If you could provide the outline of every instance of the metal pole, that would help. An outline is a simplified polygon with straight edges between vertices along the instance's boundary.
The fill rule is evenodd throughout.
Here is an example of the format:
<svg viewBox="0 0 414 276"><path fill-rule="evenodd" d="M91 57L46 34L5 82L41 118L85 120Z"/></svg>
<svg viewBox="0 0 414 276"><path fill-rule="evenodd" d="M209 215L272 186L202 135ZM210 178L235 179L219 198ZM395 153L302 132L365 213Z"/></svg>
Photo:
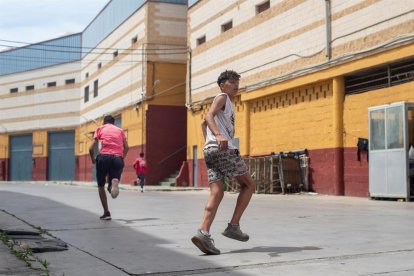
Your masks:
<svg viewBox="0 0 414 276"><path fill-rule="evenodd" d="M325 20L326 32L326 58L327 56L330 61L332 53L331 52L331 5L330 0L325 0L325 12L326 16Z"/></svg>

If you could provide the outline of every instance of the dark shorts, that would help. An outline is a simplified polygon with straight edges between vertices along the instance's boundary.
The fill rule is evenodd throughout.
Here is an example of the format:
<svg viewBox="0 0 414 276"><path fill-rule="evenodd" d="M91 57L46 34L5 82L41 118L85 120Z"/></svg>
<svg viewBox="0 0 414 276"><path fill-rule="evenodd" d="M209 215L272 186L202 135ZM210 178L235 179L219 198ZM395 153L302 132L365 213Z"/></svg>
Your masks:
<svg viewBox="0 0 414 276"><path fill-rule="evenodd" d="M206 165L208 169L208 182L211 183L220 180L224 179L225 176L231 179L237 176L247 173L247 168L244 162L241 158L238 149L229 149L225 151L219 151L219 149L215 147L210 148L204 149L204 154Z"/></svg>
<svg viewBox="0 0 414 276"><path fill-rule="evenodd" d="M98 187L103 187L106 182L107 175L109 183L111 183L113 178L117 178L119 181L124 167L124 160L120 156L104 154L98 154L96 158L96 175Z"/></svg>

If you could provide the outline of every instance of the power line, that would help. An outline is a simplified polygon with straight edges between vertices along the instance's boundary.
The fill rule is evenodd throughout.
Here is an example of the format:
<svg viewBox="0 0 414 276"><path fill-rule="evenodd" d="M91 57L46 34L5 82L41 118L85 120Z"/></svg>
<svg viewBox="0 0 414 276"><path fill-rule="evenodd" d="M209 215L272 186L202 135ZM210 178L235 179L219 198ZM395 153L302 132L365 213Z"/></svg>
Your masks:
<svg viewBox="0 0 414 276"><path fill-rule="evenodd" d="M13 55L8 56L0 56L0 60L20 61L35 62L43 62L47 61L52 62L56 61L57 62L74 62L78 61L89 62L93 62L97 63L104 62L110 62L114 60L112 59L90 59L72 58L74 59L67 58L41 57L31 56L15 55ZM183 55L187 53L185 52L176 52L174 53L155 53L145 54L145 56L153 56L160 55L158 56L175 55ZM142 62L142 60L126 60L122 59L117 62L124 63L129 63Z"/></svg>
<svg viewBox="0 0 414 276"><path fill-rule="evenodd" d="M25 42L0 39L1 42L12 43L25 44L25 46L19 47L16 48L14 45L0 45L0 46L7 47L11 47L10 51L14 50L25 49L31 49L33 48L27 48L31 46L54 47L58 48L77 49L101 50L105 51L112 50L117 51L115 50L122 51L131 50L130 48L115 48L105 47L107 48L97 47L76 46L64 45L54 45L39 43L31 43ZM183 46L177 45L176 47L162 48L163 51L164 50L170 51L177 50L188 50L188 46ZM144 49L138 48L132 50L133 51L154 51L161 50L162 49L155 48L146 48ZM146 44L149 45L163 45L161 44ZM76 51L76 53L80 53L83 51ZM88 52L83 52L86 53L90 53L90 51ZM167 46L171 46L173 45L169 45Z"/></svg>

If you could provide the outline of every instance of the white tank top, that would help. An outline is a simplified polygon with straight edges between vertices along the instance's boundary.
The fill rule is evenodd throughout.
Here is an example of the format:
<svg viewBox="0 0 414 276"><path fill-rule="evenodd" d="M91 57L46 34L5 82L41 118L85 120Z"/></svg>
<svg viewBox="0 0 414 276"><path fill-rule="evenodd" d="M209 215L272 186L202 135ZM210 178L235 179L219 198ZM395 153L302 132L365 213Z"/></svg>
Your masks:
<svg viewBox="0 0 414 276"><path fill-rule="evenodd" d="M235 121L233 105L228 95L224 93L220 93L214 98L213 103L219 95L226 95L226 102L225 106L224 111L222 109L218 112L214 118L216 124L219 132L222 136L228 140L228 149L237 149L234 142L234 131L235 133L234 124ZM207 134L205 144L205 149L211 147L218 147L215 135L214 135L207 125Z"/></svg>

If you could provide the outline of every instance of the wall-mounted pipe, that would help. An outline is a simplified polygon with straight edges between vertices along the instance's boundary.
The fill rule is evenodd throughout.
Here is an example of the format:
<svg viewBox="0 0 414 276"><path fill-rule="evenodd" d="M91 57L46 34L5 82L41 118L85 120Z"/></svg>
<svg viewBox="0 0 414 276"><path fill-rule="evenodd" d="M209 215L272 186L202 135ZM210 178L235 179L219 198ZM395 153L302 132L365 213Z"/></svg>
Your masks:
<svg viewBox="0 0 414 276"><path fill-rule="evenodd" d="M331 48L332 31L331 28L331 5L330 0L325 0L325 16L326 36L326 57L330 60L332 55Z"/></svg>

